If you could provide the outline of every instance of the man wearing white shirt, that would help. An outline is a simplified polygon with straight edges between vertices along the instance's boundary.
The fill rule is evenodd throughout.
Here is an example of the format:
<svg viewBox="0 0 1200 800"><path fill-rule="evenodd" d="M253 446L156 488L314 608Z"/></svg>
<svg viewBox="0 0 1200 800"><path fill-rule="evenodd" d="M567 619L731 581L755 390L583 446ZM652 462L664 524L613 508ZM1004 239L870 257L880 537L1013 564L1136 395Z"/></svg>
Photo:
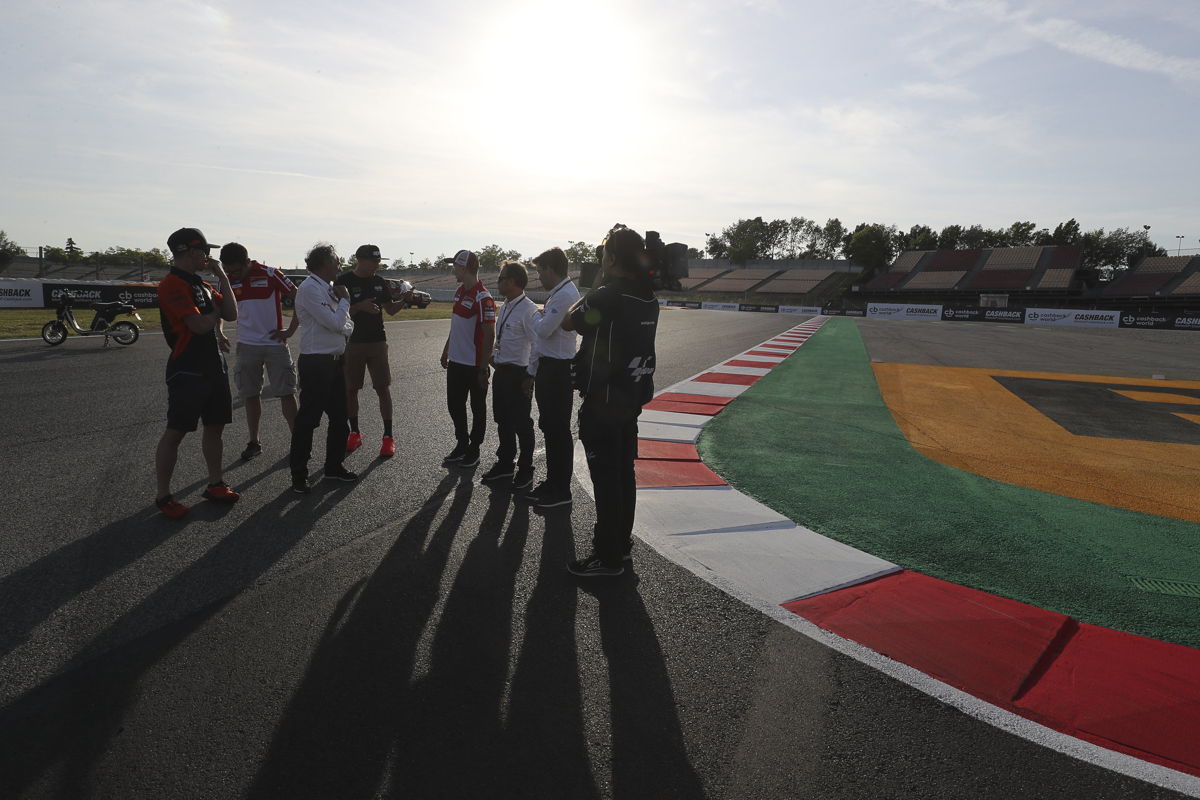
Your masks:
<svg viewBox="0 0 1200 800"><path fill-rule="evenodd" d="M539 412L539 427L543 434L546 452L546 479L522 497L540 510L572 503L571 482L573 468L573 443L571 425L574 397L571 375L571 361L576 352L577 334L561 328L562 320L581 295L568 273L568 259L561 248L554 247L535 257L532 262L537 269L541 285L550 292L543 307L530 317L530 326L533 332L531 353L526 388L532 384Z"/></svg>
<svg viewBox="0 0 1200 800"><path fill-rule="evenodd" d="M499 292L506 300L498 312L497 334L491 362L494 371L492 403L500 443L496 453L496 462L481 479L484 484L494 484L511 478L511 489L516 492L530 489L533 478L532 463L534 440L530 398L522 387L527 373L532 334L530 320L537 307L524 291L528 280L527 269L518 261L509 261L502 265L497 281Z"/></svg>
<svg viewBox="0 0 1200 800"><path fill-rule="evenodd" d="M347 412L344 370L342 360L348 338L355 329L349 311L348 290L343 286L332 286L332 280L337 276L340 261L333 245L318 243L304 259L311 274L298 288L295 300L295 315L300 318L300 353L297 363L299 373L300 401L291 442L290 463L294 492L309 494L308 463L312 448L313 431L318 427L323 414L328 416L324 477L350 482L356 481L358 476L343 467L349 430Z"/></svg>

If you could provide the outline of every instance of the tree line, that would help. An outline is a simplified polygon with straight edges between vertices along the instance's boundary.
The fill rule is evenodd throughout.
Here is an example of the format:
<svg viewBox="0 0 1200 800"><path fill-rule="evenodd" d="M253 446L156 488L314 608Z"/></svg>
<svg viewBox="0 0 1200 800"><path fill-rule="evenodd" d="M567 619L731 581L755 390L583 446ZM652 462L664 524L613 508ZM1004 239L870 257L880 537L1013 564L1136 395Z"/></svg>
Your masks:
<svg viewBox="0 0 1200 800"><path fill-rule="evenodd" d="M1100 278L1111 277L1113 272L1129 268L1143 257L1168 254L1149 240L1149 225L1137 230L1126 228L1083 230L1074 217L1049 229L1028 221L1018 221L1005 228L990 229L980 225L949 225L937 231L927 225L913 225L906 231L886 223L861 223L848 230L837 217L821 223L801 216L788 219L765 220L761 217L740 219L715 234L707 234L703 251L689 246L689 257L727 259L734 264L791 259L835 260L841 257L866 268L868 276L890 264L900 253L908 250L979 249L1032 246L1078 245L1082 252L1082 267ZM86 265L105 265L168 269L172 262L170 254L161 248L143 249L115 246L86 253L69 237L63 247L44 246L42 255L51 262ZM528 260L520 252L494 243L475 249L482 270L495 272L506 260ZM564 249L571 264L595 261L596 245L569 239ZM397 269L444 269L445 253L433 258L391 260L390 267ZM0 230L0 267L26 253ZM352 252L344 258L344 266L351 267L355 264Z"/></svg>
<svg viewBox="0 0 1200 800"><path fill-rule="evenodd" d="M901 252L946 249L985 249L1014 247L1079 245L1082 253L1082 267L1100 276L1131 267L1144 257L1166 255L1167 251L1149 241L1149 225L1137 230L1126 228L1083 230L1074 217L1050 229L1038 227L1033 221L1018 221L1005 228L990 229L978 224L967 226L953 224L936 231L928 225L914 225L905 231L892 224L861 223L849 230L835 217L822 224L804 217L769 220L757 217L753 219L741 219L716 234L706 234L706 254L713 258L728 258L733 264L786 259L812 259L831 260L841 257L866 268L869 275L891 263Z"/></svg>
<svg viewBox="0 0 1200 800"><path fill-rule="evenodd" d="M63 247L43 246L42 251L43 259L56 263L101 266L122 266L169 269L172 263L171 255L161 248L143 249L115 246L86 253L69 237ZM482 270L497 271L506 260L527 260L519 250L505 248L495 243L475 249ZM446 254L440 254L436 258L426 257L419 260L399 258L391 260L390 267L397 269L445 269ZM569 240L564 250L571 263L596 261L596 246L585 242ZM27 250L14 242L0 229L0 267L7 266L13 258L27 256ZM352 252L343 258L342 266L347 268L355 266L355 258Z"/></svg>

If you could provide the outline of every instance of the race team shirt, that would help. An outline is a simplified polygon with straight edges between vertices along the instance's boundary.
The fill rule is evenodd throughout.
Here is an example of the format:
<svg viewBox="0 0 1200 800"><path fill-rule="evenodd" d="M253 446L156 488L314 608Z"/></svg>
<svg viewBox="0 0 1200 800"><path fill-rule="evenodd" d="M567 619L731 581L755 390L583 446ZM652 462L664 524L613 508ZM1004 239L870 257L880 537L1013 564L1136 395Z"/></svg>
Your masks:
<svg viewBox="0 0 1200 800"><path fill-rule="evenodd" d="M581 333L582 343L576 363L581 395L631 411L640 410L653 396L653 374L655 370L655 339L659 314L659 304L652 292L625 278L617 278L588 293L572 314L573 326Z"/></svg>
<svg viewBox="0 0 1200 800"><path fill-rule="evenodd" d="M461 284L456 292L452 311L448 358L451 362L471 366L486 366L490 353L483 353L484 323L496 321L496 308L494 300L480 280L469 288Z"/></svg>
<svg viewBox="0 0 1200 800"><path fill-rule="evenodd" d="M183 321L188 315L213 313L223 300L223 296L197 275L172 267L167 276L160 281L157 292L164 338L171 350L166 369L167 381L177 374L210 375L226 373L225 360L219 349L215 328L203 334L193 334Z"/></svg>
<svg viewBox="0 0 1200 800"><path fill-rule="evenodd" d="M369 277L359 277L352 269L342 273L334 280L334 284L347 286L349 292L351 305L366 299L373 299L382 308L384 304L393 302L388 284L385 279L376 274ZM350 343L363 343L380 342L386 340L382 313L376 314L363 311L352 315L355 327L354 332L350 339Z"/></svg>
<svg viewBox="0 0 1200 800"><path fill-rule="evenodd" d="M231 286L238 304L237 340L239 344L256 345L281 345L286 347L286 341L276 341L270 337L270 333L283 328L281 296L293 292L297 288L282 272L252 260L245 276L237 280L231 279Z"/></svg>

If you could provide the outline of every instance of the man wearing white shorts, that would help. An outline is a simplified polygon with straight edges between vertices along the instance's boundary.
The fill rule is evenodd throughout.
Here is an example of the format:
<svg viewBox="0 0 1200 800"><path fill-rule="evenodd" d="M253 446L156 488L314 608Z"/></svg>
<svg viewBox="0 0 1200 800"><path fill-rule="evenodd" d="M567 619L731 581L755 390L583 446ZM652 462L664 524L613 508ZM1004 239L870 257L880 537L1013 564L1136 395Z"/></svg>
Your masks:
<svg viewBox="0 0 1200 800"><path fill-rule="evenodd" d="M234 376L238 396L244 400L250 441L240 456L245 461L261 454L260 427L263 396L280 398L281 410L290 430L294 427L297 410L297 373L286 342L299 327L299 316L293 315L287 328L283 328L282 297L294 297L297 287L280 271L249 259L247 249L239 243L228 243L221 249L220 259L229 277L238 305L237 364ZM268 383L264 390L264 369Z"/></svg>

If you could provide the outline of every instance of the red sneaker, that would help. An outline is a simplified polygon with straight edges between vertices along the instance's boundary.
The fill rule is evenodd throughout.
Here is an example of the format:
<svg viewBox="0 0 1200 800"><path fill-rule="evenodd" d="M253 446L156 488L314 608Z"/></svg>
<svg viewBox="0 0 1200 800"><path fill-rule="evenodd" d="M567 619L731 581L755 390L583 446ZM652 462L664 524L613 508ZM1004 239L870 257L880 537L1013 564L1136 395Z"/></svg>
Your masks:
<svg viewBox="0 0 1200 800"><path fill-rule="evenodd" d="M361 447L363 442L362 436L360 432L351 432L348 437L346 447L346 452L349 453L354 451Z"/></svg>
<svg viewBox="0 0 1200 800"><path fill-rule="evenodd" d="M232 504L237 502L240 498L240 494L233 490L225 483L222 482L217 484L209 485L206 490L202 493L202 497L210 501L227 504Z"/></svg>
<svg viewBox="0 0 1200 800"><path fill-rule="evenodd" d="M161 513L171 519L180 519L186 516L190 511L189 507L177 501L170 494L164 498L155 500L156 506Z"/></svg>
<svg viewBox="0 0 1200 800"><path fill-rule="evenodd" d="M380 452L380 458L388 458L395 455L395 447L393 437L387 436L383 437Z"/></svg>

